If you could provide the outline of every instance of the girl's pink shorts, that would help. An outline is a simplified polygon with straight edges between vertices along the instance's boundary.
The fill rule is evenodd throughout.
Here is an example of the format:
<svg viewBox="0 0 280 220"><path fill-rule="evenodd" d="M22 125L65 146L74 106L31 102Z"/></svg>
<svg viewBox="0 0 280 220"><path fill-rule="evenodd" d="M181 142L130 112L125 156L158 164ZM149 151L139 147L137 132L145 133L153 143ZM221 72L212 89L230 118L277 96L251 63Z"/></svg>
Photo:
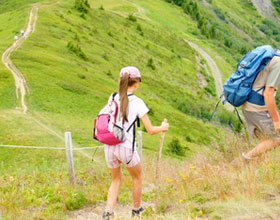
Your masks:
<svg viewBox="0 0 280 220"><path fill-rule="evenodd" d="M136 149L135 148L134 152L132 156L132 149L119 145L115 145L117 146L105 146L105 157L109 168L119 168L122 162L126 167L133 167L137 165L140 161L140 158ZM129 163L129 164L126 163L130 162Z"/></svg>

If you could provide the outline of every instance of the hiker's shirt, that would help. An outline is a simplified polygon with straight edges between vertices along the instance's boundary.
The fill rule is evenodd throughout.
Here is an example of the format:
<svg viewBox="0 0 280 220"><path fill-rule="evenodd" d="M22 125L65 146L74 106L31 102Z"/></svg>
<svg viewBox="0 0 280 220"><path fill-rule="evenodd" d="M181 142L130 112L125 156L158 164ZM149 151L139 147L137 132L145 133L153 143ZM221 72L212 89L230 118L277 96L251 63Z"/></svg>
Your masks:
<svg viewBox="0 0 280 220"><path fill-rule="evenodd" d="M128 110L128 121L124 122L123 126L124 130L128 130L128 129L133 122L134 122L137 117L140 119L146 114L150 111L149 110L143 100L134 95L130 95L132 96L128 96L129 101ZM125 142L120 144L120 145L128 148L132 148L133 138L134 134L133 133L133 129L132 127L128 133L127 132L126 140ZM118 100L119 98L119 94L116 94L115 98L113 99ZM109 103L112 99L112 95L111 95L108 101ZM136 125L138 123L135 123L135 127Z"/></svg>
<svg viewBox="0 0 280 220"><path fill-rule="evenodd" d="M257 93L263 95L264 89L260 89L262 88L267 87L272 87L276 90L274 96L276 96L276 93L278 88L280 84L280 57L276 56L268 63L268 64L258 75L253 85L253 89L254 91L261 90ZM251 103L247 101L242 106L243 109L247 111L259 112L268 111L266 105L262 106Z"/></svg>

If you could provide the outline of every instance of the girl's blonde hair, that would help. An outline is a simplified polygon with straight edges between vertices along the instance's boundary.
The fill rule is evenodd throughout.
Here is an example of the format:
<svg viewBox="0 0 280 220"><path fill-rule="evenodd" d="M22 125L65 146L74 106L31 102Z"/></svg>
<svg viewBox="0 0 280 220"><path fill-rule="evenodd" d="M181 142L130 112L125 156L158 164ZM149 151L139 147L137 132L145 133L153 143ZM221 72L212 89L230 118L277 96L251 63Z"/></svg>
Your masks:
<svg viewBox="0 0 280 220"><path fill-rule="evenodd" d="M141 81L141 79L139 78L130 78L128 73L125 73L121 78L120 76L119 87L119 91L118 91L120 98L120 108L121 116L122 116L124 121L128 121L128 107L129 101L127 93L128 88L132 86L136 83Z"/></svg>

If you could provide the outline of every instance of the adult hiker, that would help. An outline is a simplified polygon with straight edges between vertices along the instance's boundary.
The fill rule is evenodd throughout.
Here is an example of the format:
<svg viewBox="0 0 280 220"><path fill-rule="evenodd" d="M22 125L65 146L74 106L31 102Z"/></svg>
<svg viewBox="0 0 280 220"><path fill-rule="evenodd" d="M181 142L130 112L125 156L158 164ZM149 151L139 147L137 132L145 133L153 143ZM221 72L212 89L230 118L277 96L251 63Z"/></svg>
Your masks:
<svg viewBox="0 0 280 220"><path fill-rule="evenodd" d="M23 31L25 30L21 30L20 32L21 36L23 36L25 32Z"/></svg>
<svg viewBox="0 0 280 220"><path fill-rule="evenodd" d="M152 135L162 132L166 132L169 128L169 124L165 122L162 122L161 126L156 127L152 125L147 114L149 110L143 100L134 95L136 92L141 81L141 76L139 70L135 67L125 67L120 71L119 86L118 92L111 95L108 102L108 105L101 110L95 124L95 138L104 143L108 142L115 143L116 139L124 141L119 144L105 146L105 156L108 166L111 170L112 180L108 193L106 210L103 214L103 219L107 220L114 216L114 210L122 180L121 164L124 164L132 177L133 185L133 203L132 216L140 216L144 210L141 205L142 183L142 175L140 158L136 150L134 152L135 138L135 123L139 117L141 119L148 133ZM104 127L111 125L105 125L110 117L108 114L115 112L113 119L113 129L108 128L108 132L103 136ZM102 117L107 114L108 116L105 117L102 123ZM106 112L107 107L111 110ZM123 130L124 130L126 134L122 134ZM116 108L112 108L112 106L116 106Z"/></svg>
<svg viewBox="0 0 280 220"><path fill-rule="evenodd" d="M276 102L275 98L277 90L280 84L280 58L277 53L266 66L258 73L257 77L254 82L252 89L258 93L259 95L263 96L264 103L260 104L254 104L249 101L245 102L242 106L242 109L244 116L248 129L249 135L259 138L259 142L257 146L253 149L246 153L242 153L242 157L245 161L249 161L268 151L280 146L280 136L276 136L280 133L280 118L277 109Z"/></svg>

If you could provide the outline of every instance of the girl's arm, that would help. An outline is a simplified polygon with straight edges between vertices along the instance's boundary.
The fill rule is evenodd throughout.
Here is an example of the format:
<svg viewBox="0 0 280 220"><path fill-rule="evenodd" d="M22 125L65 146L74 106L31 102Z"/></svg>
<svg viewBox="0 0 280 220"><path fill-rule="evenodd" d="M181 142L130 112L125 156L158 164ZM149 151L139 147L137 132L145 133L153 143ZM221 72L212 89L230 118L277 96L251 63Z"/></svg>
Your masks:
<svg viewBox="0 0 280 220"><path fill-rule="evenodd" d="M151 123L149 118L147 114L145 114L141 119L144 125L146 130L147 130L148 134L152 135L155 134L162 132L166 132L169 128L169 124L165 122L162 122L161 126L153 126Z"/></svg>

